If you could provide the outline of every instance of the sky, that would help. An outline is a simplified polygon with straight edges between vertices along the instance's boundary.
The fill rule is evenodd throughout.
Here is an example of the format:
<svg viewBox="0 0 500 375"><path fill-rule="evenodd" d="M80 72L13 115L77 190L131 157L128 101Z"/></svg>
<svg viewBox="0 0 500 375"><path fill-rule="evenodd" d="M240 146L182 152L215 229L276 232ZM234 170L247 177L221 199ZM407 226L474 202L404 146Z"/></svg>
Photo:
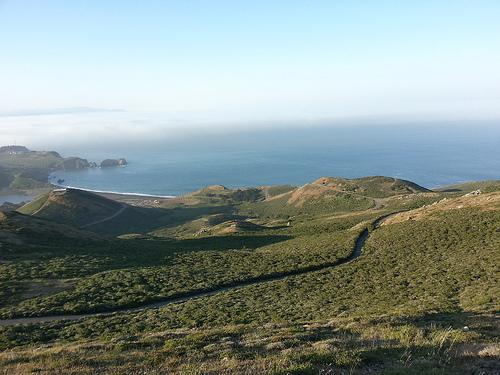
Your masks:
<svg viewBox="0 0 500 375"><path fill-rule="evenodd" d="M166 0L162 1L92 0L0 0L0 135L19 136L11 127L22 120L11 115L30 114L24 123L47 122L51 120L33 120L36 115L45 117L55 109L79 107L121 109L134 114L132 121L140 121L142 113L162 113L155 120L178 128L195 122L225 123L364 117L391 116L406 118L450 118L485 119L500 118L500 0L421 0L417 1L361 0L328 1L270 0L235 1L211 0Z"/></svg>

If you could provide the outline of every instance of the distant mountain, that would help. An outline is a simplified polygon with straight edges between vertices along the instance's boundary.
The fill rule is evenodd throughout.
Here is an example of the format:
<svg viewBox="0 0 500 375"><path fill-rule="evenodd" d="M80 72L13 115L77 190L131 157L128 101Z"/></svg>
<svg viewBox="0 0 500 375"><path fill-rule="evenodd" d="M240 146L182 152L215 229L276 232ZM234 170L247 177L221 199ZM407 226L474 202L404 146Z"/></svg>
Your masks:
<svg viewBox="0 0 500 375"><path fill-rule="evenodd" d="M25 153L30 152L30 150L24 146L10 145L8 146L1 146L0 149L0 153L3 154L12 154Z"/></svg>
<svg viewBox="0 0 500 375"><path fill-rule="evenodd" d="M23 116L30 116L49 115L72 114L98 113L101 112L124 112L124 110L120 109L92 108L94 107L71 107L67 108L40 109L29 109L13 111L8 111L0 112L0 117Z"/></svg>

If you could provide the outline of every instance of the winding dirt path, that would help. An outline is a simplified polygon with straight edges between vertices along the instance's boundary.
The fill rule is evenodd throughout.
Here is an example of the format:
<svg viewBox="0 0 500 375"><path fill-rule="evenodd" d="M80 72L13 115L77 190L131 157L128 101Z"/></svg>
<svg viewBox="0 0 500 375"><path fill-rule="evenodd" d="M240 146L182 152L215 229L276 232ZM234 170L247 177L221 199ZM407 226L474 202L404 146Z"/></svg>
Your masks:
<svg viewBox="0 0 500 375"><path fill-rule="evenodd" d="M350 263L362 255L363 246L370 235L369 229L364 229L357 238L352 252L348 257L332 262L303 268L286 272L271 274L249 279L225 286L217 286L210 289L194 291L171 297L159 302L151 303L136 307L128 308L118 308L104 312L69 315L58 315L39 317L34 317L7 319L0 320L0 326L10 326L20 324L30 324L57 321L73 321L91 317L106 316L123 313L132 313L150 309L157 309L172 304L185 302L191 300L214 295L221 292L240 289L249 286L268 282L281 280L293 276L300 275L333 267L336 267ZM373 230L377 229L386 220L400 212L387 214L382 216L373 221ZM118 212L114 215L116 216L122 212Z"/></svg>
<svg viewBox="0 0 500 375"><path fill-rule="evenodd" d="M87 227L99 224L113 219L123 213L128 207L127 205L123 204L121 204L121 208L116 212L114 214L102 219L80 226L80 229L87 228Z"/></svg>

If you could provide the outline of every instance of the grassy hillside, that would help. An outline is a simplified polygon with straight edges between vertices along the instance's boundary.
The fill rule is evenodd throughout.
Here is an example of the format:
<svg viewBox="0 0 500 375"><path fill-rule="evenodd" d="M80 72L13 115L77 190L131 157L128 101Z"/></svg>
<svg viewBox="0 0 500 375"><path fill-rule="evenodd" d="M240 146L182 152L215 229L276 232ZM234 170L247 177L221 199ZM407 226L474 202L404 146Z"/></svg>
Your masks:
<svg viewBox="0 0 500 375"><path fill-rule="evenodd" d="M268 194L264 188L235 191L217 186L169 202L156 211L155 231L126 239L78 239L50 245L26 247L15 243L0 248L1 317L13 317L105 311L119 307L134 306L175 296L255 280L252 285L154 309L104 316L93 316L77 321L64 321L0 327L0 347L8 351L0 354L0 371L86 373L232 373L313 374L323 373L450 374L473 373L495 374L499 353L497 312L500 306L498 251L500 247L500 192L468 194L423 191L410 183L379 177L355 180L321 179L305 187ZM352 253L355 240L365 227L371 230L360 257L351 263L319 269L313 267L330 265ZM292 272L310 267L310 271L263 283L267 276ZM404 211L387 218L378 228L373 220L394 211Z"/></svg>
<svg viewBox="0 0 500 375"><path fill-rule="evenodd" d="M37 189L47 189L48 185L47 181L49 175L52 170L56 169L63 159L57 153L49 152L28 152L14 153L0 152L0 193L21 192L28 192Z"/></svg>
<svg viewBox="0 0 500 375"><path fill-rule="evenodd" d="M66 225L47 220L35 218L13 211L5 212L0 212L0 240L5 246L8 244L24 244L32 246L47 244L76 243L80 240L94 240L100 238L96 233L79 230L71 226Z"/></svg>
<svg viewBox="0 0 500 375"><path fill-rule="evenodd" d="M400 223L386 224L372 233L364 254L359 260L341 268L315 272L305 275L295 276L285 280L247 287L241 290L218 294L214 296L135 315L105 319L113 331L123 325L129 333L133 329L129 322L149 322L140 324L141 329L175 328L185 326L187 320L191 322L188 326L216 326L223 322L236 324L246 322L264 323L270 319L280 321L305 321L327 319L338 314L361 317L377 316L387 314L393 316L421 316L427 314L460 312L464 311L493 313L498 307L496 251L500 245L500 239L496 232L500 225L500 211L497 200L493 209L485 210L480 207L471 207L436 213L426 220L407 220ZM415 233L421 233L418 242L414 241ZM283 248L281 243L274 248ZM475 230L467 230L475 226Z"/></svg>
<svg viewBox="0 0 500 375"><path fill-rule="evenodd" d="M483 181L469 182L461 184L457 184L443 187L436 190L446 192L470 192L478 190L485 192L489 192L496 191L500 190L500 180L492 180L488 181Z"/></svg>
<svg viewBox="0 0 500 375"><path fill-rule="evenodd" d="M34 151L12 154L8 153L0 153L0 165L5 168L45 169L48 170L57 167L57 165L61 163L62 157L56 153L52 152Z"/></svg>
<svg viewBox="0 0 500 375"><path fill-rule="evenodd" d="M75 189L67 189L65 190L55 190L38 198L19 209L20 212L38 217L52 220L52 221L80 226L86 225L110 217L122 209L123 205L115 201L102 197L98 195Z"/></svg>
<svg viewBox="0 0 500 375"><path fill-rule="evenodd" d="M218 200L211 203L193 202L192 196L179 202L175 199L163 208L151 207L138 207L112 200L97 194L76 189L66 189L64 190L56 190L40 196L18 209L21 213L62 223L69 224L99 233L115 236L134 233L140 233L145 234L156 229L161 233L168 232L168 228L175 227L217 214L229 214L234 211L235 200ZM194 198L198 199L209 199L204 196Z"/></svg>
<svg viewBox="0 0 500 375"><path fill-rule="evenodd" d="M314 185L318 185L328 187L334 190L342 192L350 192L374 198L382 198L396 195L429 192L429 190L414 183L409 181L389 177L379 176L373 176L354 179L350 179L327 177L320 178L312 183Z"/></svg>
<svg viewBox="0 0 500 375"><path fill-rule="evenodd" d="M288 186L265 187L241 189L228 189L221 185L210 186L190 194L173 199L164 200L158 205L142 207L129 207L121 214L112 219L86 228L102 234L119 235L129 238L145 235L164 237L188 238L192 236L234 233L257 230L261 227L286 225L290 218L296 219L303 216L314 217L321 215L361 212L370 209L395 209L415 207L439 199L440 195L436 193L426 193L424 188L418 189L413 184L383 177L375 177L370 179L348 180L351 187L354 180L358 185L357 192L350 192L344 189L317 181L299 188ZM87 211L76 207L92 207L98 204L85 201L94 198L100 201L106 198L86 192L86 198L79 197L76 190L69 190L73 195L57 193L53 199L39 198L19 210L24 213L33 213L53 220L69 222L78 225L87 225L92 217L98 221L110 212L97 207ZM62 200L61 196L72 203L59 204L57 200ZM388 197L376 198L361 194L382 195ZM408 193L413 188L417 193ZM225 219L214 222L218 217ZM406 187L400 188L400 183Z"/></svg>
<svg viewBox="0 0 500 375"><path fill-rule="evenodd" d="M225 235L193 237L173 241L135 240L111 242L99 251L99 259L106 258L115 264L116 270L101 272L83 277L75 283L75 289L43 298L33 298L16 306L0 309L0 315L4 317L46 315L58 313L70 313L103 311L107 309L139 305L197 290L211 289L217 286L230 285L247 280L330 264L349 255L353 251L354 242L361 231L377 214L355 216L349 222L343 219L325 218L310 221L298 222L292 227L259 227L257 231L248 230L242 233L224 232ZM115 248L123 247L145 253L146 248L156 249L146 257L151 261L145 264L138 260L125 263L137 267L124 269L124 262ZM93 257L97 251L84 247L72 251ZM17 267L4 267L3 273L17 279ZM75 276L61 272L58 277L64 278ZM53 255L58 259L59 251Z"/></svg>
<svg viewBox="0 0 500 375"><path fill-rule="evenodd" d="M348 179L324 177L313 182L278 195L271 196L262 201L249 202L241 206L241 212L250 215L264 217L286 218L304 214L315 215L326 214L336 212L344 212L361 211L377 207L383 201L395 196L413 195L420 193L428 193L428 190L411 182L387 177L376 176L357 179Z"/></svg>

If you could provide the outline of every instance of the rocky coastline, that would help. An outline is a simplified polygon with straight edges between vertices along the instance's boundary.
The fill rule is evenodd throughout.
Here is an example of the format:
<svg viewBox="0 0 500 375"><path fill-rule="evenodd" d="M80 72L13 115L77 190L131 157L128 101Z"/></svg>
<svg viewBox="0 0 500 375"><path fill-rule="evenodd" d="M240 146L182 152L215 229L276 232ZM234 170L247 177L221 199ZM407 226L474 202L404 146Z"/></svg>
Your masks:
<svg viewBox="0 0 500 375"><path fill-rule="evenodd" d="M59 170L67 171L78 170L83 170L91 168L105 168L122 167L128 165L126 158L110 159L106 159L99 163L79 157L64 157L55 151L33 151L24 146L16 145L9 145L7 146L0 146L0 195L20 194L21 195L34 195L42 193L51 189L52 181L50 181L51 174ZM64 184L64 180L60 179L56 181L58 185Z"/></svg>

